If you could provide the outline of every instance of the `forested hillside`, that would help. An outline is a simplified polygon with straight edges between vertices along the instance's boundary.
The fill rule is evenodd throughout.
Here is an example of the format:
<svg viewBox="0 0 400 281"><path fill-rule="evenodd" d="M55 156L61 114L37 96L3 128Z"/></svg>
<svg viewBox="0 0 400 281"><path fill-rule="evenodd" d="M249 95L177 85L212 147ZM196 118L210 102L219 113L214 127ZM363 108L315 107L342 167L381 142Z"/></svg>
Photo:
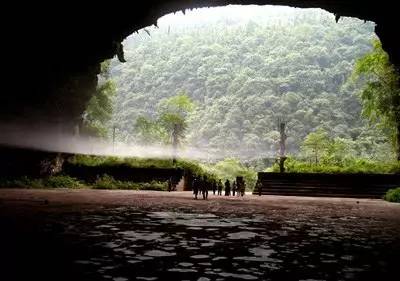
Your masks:
<svg viewBox="0 0 400 281"><path fill-rule="evenodd" d="M277 131L277 119L282 118L287 121L287 145L289 153L296 154L307 135L318 128L324 129L332 138L339 137L354 142L354 152L359 156L384 155L390 149L386 139L377 128L371 128L361 115L361 106L357 94L360 89L348 81L356 59L372 50L373 24L355 19L341 18L337 24L333 15L321 10L284 9L278 16L272 9L261 8L259 15L248 19L244 16L230 16L212 17L208 20L187 25L166 21L160 23L158 28L150 27L126 39L124 43L126 63L111 62L111 73L117 87L113 119L118 138L123 141L135 142L135 124L138 117L143 116L153 117L156 113L159 102L184 91L196 104L190 116L186 144L206 150L219 157L232 156L244 159L259 157L270 157L276 155L279 135Z"/></svg>

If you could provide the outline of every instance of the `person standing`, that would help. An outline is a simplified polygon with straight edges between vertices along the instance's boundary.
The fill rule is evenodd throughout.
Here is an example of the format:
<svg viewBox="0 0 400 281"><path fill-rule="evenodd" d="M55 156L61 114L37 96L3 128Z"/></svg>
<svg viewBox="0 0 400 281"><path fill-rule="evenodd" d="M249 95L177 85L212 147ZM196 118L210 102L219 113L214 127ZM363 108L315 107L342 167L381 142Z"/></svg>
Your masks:
<svg viewBox="0 0 400 281"><path fill-rule="evenodd" d="M195 177L192 183L193 193L195 197L194 199L198 200L197 199L199 188L199 180L196 178Z"/></svg>
<svg viewBox="0 0 400 281"><path fill-rule="evenodd" d="M242 197L243 197L245 193L246 185L245 181L243 181L242 184L240 191Z"/></svg>
<svg viewBox="0 0 400 281"><path fill-rule="evenodd" d="M212 187L213 195L215 195L217 188L217 184L215 179L213 179L212 182Z"/></svg>
<svg viewBox="0 0 400 281"><path fill-rule="evenodd" d="M204 175L201 182L201 188L203 199L203 200L207 200L208 198L208 182L206 177Z"/></svg>
<svg viewBox="0 0 400 281"><path fill-rule="evenodd" d="M172 175L168 180L168 191L171 192L172 188Z"/></svg>
<svg viewBox="0 0 400 281"><path fill-rule="evenodd" d="M235 196L236 190L237 188L236 183L237 182L233 181L232 186L232 196Z"/></svg>
<svg viewBox="0 0 400 281"><path fill-rule="evenodd" d="M222 192L223 186L221 179L219 179L218 184L218 195L221 196L222 196Z"/></svg>
<svg viewBox="0 0 400 281"><path fill-rule="evenodd" d="M262 194L262 184L260 180L258 180L256 186L258 193L259 196L263 195Z"/></svg>
<svg viewBox="0 0 400 281"><path fill-rule="evenodd" d="M225 183L225 196L230 196L230 183L228 179L227 179Z"/></svg>

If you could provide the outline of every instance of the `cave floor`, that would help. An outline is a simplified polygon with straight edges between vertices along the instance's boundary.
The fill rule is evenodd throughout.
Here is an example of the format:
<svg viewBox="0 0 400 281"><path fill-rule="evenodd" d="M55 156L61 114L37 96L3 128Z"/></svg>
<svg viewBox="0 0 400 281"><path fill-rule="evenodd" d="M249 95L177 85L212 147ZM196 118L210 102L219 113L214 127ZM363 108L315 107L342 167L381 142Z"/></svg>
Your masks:
<svg viewBox="0 0 400 281"><path fill-rule="evenodd" d="M398 263L400 256L400 205L377 200L332 198L319 198L247 195L242 198L209 196L209 201L193 200L191 192L118 191L79 189L36 190L32 189L0 189L0 264L2 280L113 280L117 281L134 280L398 280Z"/></svg>

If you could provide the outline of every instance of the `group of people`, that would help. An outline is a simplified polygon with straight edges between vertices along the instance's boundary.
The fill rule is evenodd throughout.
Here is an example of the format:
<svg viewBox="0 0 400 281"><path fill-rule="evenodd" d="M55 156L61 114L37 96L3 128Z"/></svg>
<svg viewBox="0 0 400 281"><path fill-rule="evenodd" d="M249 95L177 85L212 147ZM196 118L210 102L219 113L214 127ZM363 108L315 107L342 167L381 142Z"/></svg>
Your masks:
<svg viewBox="0 0 400 281"><path fill-rule="evenodd" d="M246 186L243 180L237 182L233 180L232 185L228 179L227 179L223 185L221 178L218 181L214 180L209 180L204 176L202 177L197 177L193 179L192 186L194 197L197 200L200 192L204 200L208 200L208 191L211 190L213 191L213 195L216 195L216 191L218 196L222 196L222 192L224 188L224 196L244 196Z"/></svg>

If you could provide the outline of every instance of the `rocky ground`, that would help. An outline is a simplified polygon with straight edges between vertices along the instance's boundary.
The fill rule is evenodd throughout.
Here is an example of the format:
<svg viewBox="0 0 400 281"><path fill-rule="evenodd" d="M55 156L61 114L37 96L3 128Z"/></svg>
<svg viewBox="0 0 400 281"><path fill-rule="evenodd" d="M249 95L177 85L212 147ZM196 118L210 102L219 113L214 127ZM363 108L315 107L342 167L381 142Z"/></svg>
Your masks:
<svg viewBox="0 0 400 281"><path fill-rule="evenodd" d="M397 266L400 256L400 205L377 200L332 198L319 198L246 195L242 198L209 196L209 200L193 200L191 192L167 192L79 190L60 189L56 190L0 189L0 254L3 280L113 280L117 281L134 280L396 280Z"/></svg>

